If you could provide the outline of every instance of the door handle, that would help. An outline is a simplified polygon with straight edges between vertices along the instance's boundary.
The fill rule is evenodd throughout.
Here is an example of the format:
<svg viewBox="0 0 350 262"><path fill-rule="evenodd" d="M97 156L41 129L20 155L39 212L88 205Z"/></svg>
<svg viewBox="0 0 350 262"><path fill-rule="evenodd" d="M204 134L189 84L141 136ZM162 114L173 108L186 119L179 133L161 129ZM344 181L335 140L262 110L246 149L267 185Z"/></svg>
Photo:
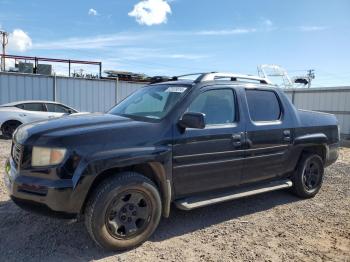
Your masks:
<svg viewBox="0 0 350 262"><path fill-rule="evenodd" d="M284 141L289 142L291 141L291 134L290 130L285 130L283 131Z"/></svg>
<svg viewBox="0 0 350 262"><path fill-rule="evenodd" d="M241 133L235 134L232 135L232 144L236 147L240 147L242 145L244 138L244 134L242 131Z"/></svg>
<svg viewBox="0 0 350 262"><path fill-rule="evenodd" d="M290 130L284 130L283 132L284 136L290 136L291 133Z"/></svg>

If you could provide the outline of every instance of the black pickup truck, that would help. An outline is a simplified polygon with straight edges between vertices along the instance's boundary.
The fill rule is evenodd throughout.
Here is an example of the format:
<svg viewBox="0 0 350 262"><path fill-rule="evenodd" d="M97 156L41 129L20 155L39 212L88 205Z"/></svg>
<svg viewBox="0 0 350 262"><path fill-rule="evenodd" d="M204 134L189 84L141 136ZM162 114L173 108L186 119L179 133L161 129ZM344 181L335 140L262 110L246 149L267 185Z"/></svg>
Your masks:
<svg viewBox="0 0 350 262"><path fill-rule="evenodd" d="M288 188L299 197L308 198L315 196L321 187L325 167L335 162L338 156L339 128L335 116L317 112L297 110L282 90L270 84L263 78L241 75L218 73L204 73L193 81L174 78L170 81L151 84L137 91L110 110L107 114L90 114L65 117L23 125L17 129L13 137L11 155L6 165L5 181L12 199L16 204L24 209L58 215L82 217L93 240L105 249L118 250L132 248L147 240L157 227L161 216L168 217L172 202L178 208L187 210L265 192Z"/></svg>

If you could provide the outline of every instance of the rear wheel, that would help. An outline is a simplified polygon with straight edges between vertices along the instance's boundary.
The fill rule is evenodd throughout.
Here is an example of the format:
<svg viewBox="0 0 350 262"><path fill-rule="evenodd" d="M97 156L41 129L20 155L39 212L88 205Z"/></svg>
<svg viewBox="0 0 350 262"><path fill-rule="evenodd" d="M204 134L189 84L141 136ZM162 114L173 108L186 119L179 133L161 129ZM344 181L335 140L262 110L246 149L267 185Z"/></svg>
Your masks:
<svg viewBox="0 0 350 262"><path fill-rule="evenodd" d="M6 122L2 125L1 129L3 137L7 139L11 139L14 132L22 123L18 121L14 120L11 120Z"/></svg>
<svg viewBox="0 0 350 262"><path fill-rule="evenodd" d="M318 155L309 153L310 154L304 154L299 161L297 169L293 177L293 192L298 196L304 198L309 198L313 197L317 194L320 189L322 185L324 172L324 166L322 158Z"/></svg>
<svg viewBox="0 0 350 262"><path fill-rule="evenodd" d="M155 230L159 223L161 215L161 201L159 193L153 182L147 178L137 173L129 172L123 172L102 182L96 189L94 193L87 203L85 215L85 222L88 230L91 236L97 244L104 248L111 250L123 250L132 248L139 245L148 239Z"/></svg>

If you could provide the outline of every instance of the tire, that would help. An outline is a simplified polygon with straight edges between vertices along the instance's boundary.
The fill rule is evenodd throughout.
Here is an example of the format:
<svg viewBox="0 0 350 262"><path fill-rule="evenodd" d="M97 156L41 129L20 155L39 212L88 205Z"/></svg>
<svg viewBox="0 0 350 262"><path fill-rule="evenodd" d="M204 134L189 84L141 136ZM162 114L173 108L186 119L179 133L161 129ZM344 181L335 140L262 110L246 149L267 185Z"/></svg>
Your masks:
<svg viewBox="0 0 350 262"><path fill-rule="evenodd" d="M3 124L1 128L2 136L6 139L11 139L14 132L22 123L18 121L14 120L9 120Z"/></svg>
<svg viewBox="0 0 350 262"><path fill-rule="evenodd" d="M157 227L160 220L162 207L160 195L154 183L149 179L135 172L122 172L101 182L94 191L87 203L85 211L85 223L88 231L93 240L100 246L105 249L113 251L127 250L135 247L141 244L151 236Z"/></svg>
<svg viewBox="0 0 350 262"><path fill-rule="evenodd" d="M298 164L297 169L294 174L292 178L293 184L292 190L295 195L302 198L311 198L315 196L319 191L322 185L324 173L324 164L322 158L316 154L309 153L307 154L303 154Z"/></svg>

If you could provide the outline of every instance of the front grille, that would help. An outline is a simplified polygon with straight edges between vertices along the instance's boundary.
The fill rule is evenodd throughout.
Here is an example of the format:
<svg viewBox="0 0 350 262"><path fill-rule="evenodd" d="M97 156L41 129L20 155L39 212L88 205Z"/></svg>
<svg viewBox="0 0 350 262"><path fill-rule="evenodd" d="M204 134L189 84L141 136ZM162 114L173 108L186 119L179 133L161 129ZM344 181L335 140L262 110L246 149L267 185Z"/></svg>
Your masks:
<svg viewBox="0 0 350 262"><path fill-rule="evenodd" d="M18 167L21 162L21 160L23 152L23 146L17 143L13 143L12 148L12 157L16 166L16 168Z"/></svg>

